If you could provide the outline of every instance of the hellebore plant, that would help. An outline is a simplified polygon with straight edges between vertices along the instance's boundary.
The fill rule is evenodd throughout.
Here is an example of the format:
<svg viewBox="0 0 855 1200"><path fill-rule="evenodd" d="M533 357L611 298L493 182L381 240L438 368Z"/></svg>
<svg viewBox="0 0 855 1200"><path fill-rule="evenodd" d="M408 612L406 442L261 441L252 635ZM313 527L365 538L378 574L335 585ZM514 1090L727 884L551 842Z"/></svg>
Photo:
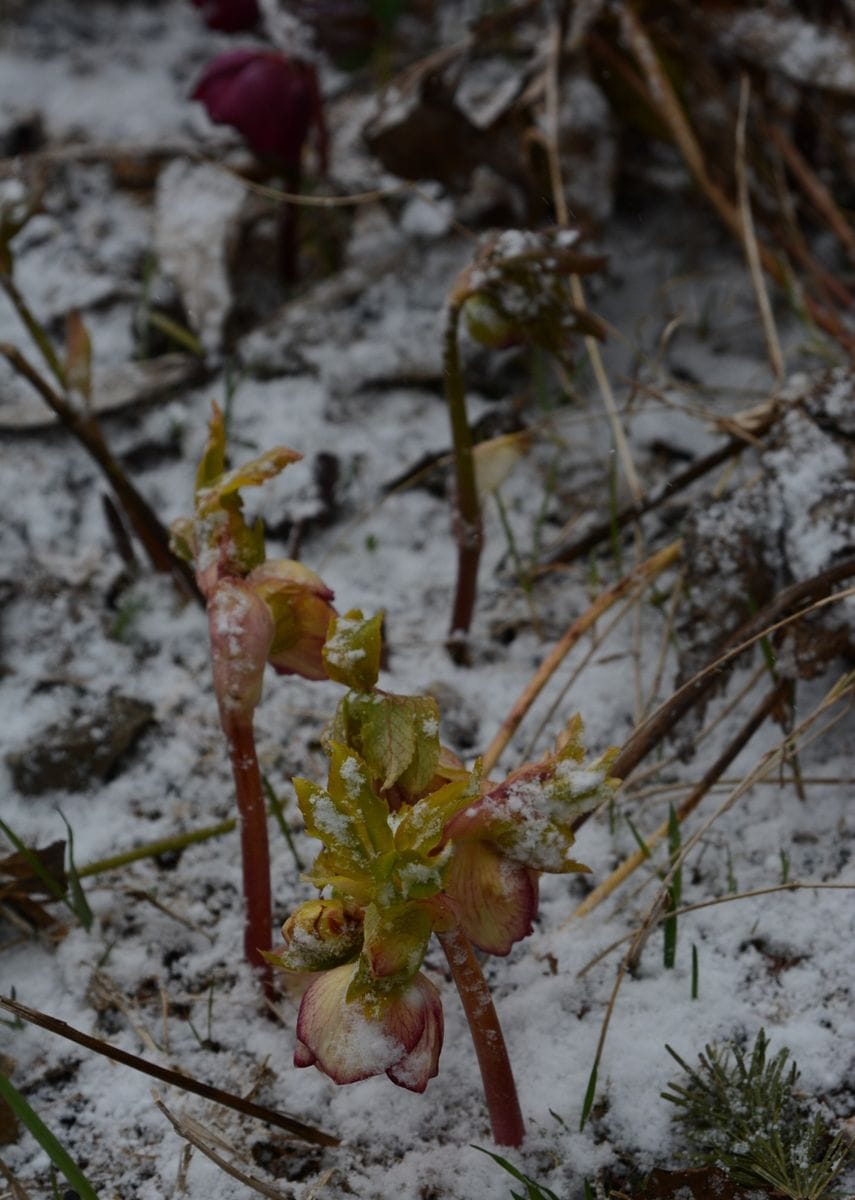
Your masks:
<svg viewBox="0 0 855 1200"><path fill-rule="evenodd" d="M239 489L264 483L302 456L281 446L235 469L226 470L226 437L222 413L214 404L208 440L196 477L194 518L176 521L172 528L174 552L194 565L196 581L207 605L214 684L221 726L227 742L238 801L246 917L244 945L246 960L262 969L266 989L271 990L271 973L264 956L271 946L271 899L269 857L264 796L254 740L253 715L261 696L264 670L268 662L279 674L294 674L313 680L327 678L321 654L333 609L333 594L315 574L298 562L266 559L263 530L259 522L250 528L244 520Z"/></svg>
<svg viewBox="0 0 855 1200"><path fill-rule="evenodd" d="M248 146L261 162L283 177L286 190L298 192L301 181L302 152L310 133L314 131L320 170L326 173L328 144L323 105L315 68L312 64L273 50L241 49L223 53L208 64L190 96L203 103L212 122L230 125L240 132ZM293 281L296 271L296 219L291 205L283 201L280 207L279 230L279 267L283 280Z"/></svg>
<svg viewBox="0 0 855 1200"><path fill-rule="evenodd" d="M455 662L468 663L468 638L477 590L477 573L483 542L482 520L471 434L466 411L465 387L459 352L459 331L461 316L472 339L495 350L522 343L540 347L560 358L566 357L570 335L579 332L602 337L602 324L572 303L569 276L601 269L604 260L580 254L575 247L580 237L579 230L561 229L541 232L510 230L486 238L472 263L458 276L447 304L443 356L445 386L454 448L455 478L454 530L458 549L457 581L447 646Z"/></svg>
<svg viewBox="0 0 855 1200"><path fill-rule="evenodd" d="M296 1066L315 1065L340 1085L384 1073L397 1085L421 1093L437 1071L443 1035L442 1005L436 987L421 970L432 934L438 937L461 998L476 1049L495 1140L500 1145L520 1145L524 1128L511 1067L495 1008L473 946L489 954L504 955L531 930L538 903L538 873L586 871L572 856L573 820L611 795L618 783L608 775L616 750L585 766L581 720L575 718L555 755L522 767L500 784L482 780L477 765L471 772L439 744L439 711L432 697L392 695L375 688L380 652L380 622L354 612L333 620L323 655L328 673L351 687L340 703L324 744L330 761L326 787L300 778L294 782L306 829L323 844L308 878L321 896L301 906L283 925L284 946L267 958L285 970L316 973L302 998L297 1025Z"/></svg>

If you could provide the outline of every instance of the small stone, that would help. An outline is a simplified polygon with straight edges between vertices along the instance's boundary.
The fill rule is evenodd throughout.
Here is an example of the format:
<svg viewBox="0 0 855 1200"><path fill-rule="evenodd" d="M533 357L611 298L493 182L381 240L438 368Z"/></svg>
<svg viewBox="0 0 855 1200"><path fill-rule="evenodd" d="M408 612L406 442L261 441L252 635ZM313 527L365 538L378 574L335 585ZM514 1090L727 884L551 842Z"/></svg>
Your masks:
<svg viewBox="0 0 855 1200"><path fill-rule="evenodd" d="M22 749L8 754L6 761L17 789L22 795L35 796L56 790L81 792L115 775L121 767L122 761L154 718L154 708L146 702L120 695L99 699L89 711L70 714L67 721L57 723L41 731Z"/></svg>

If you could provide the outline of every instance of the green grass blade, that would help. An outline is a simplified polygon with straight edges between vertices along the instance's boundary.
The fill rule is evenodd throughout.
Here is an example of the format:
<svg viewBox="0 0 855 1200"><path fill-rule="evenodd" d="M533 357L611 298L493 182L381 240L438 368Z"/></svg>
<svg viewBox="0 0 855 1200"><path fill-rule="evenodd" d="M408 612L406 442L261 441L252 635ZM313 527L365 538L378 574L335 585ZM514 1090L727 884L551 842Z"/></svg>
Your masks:
<svg viewBox="0 0 855 1200"><path fill-rule="evenodd" d="M0 1071L0 1094L20 1122L28 1130L68 1182L77 1192L81 1200L98 1200L97 1194L80 1169L61 1144L4 1074Z"/></svg>
<svg viewBox="0 0 855 1200"><path fill-rule="evenodd" d="M68 868L67 872L72 899L72 906L85 931L89 932L94 922L94 916L83 889L74 859L74 838L72 828L61 810L57 807L57 811L66 827L68 839Z"/></svg>
<svg viewBox="0 0 855 1200"><path fill-rule="evenodd" d="M77 917L76 911L73 904L58 881L46 868L39 858L1 818L0 821L0 830L27 862L35 874L55 898L60 901Z"/></svg>
<svg viewBox="0 0 855 1200"><path fill-rule="evenodd" d="M596 1093L599 1058L596 1058L589 1079L583 1104L579 1128L581 1133L584 1128L593 1106Z"/></svg>

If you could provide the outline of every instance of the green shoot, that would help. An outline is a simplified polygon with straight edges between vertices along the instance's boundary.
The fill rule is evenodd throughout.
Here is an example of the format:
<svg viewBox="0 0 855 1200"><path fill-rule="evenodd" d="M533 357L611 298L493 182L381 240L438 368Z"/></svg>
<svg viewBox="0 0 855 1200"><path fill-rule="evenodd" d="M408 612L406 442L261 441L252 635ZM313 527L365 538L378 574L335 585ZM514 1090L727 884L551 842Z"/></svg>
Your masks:
<svg viewBox="0 0 855 1200"><path fill-rule="evenodd" d="M26 1100L15 1088L7 1077L0 1070L0 1094L19 1121L28 1130L48 1156L53 1164L65 1177L68 1182L76 1191L81 1200L98 1200L98 1195L75 1162L54 1135L41 1120Z"/></svg>
<svg viewBox="0 0 855 1200"><path fill-rule="evenodd" d="M297 850L290 830L284 816L284 807L265 774L262 774L262 784L272 813L286 841L298 871L304 871L304 865Z"/></svg>
<svg viewBox="0 0 855 1200"><path fill-rule="evenodd" d="M27 862L33 871L54 898L64 904L80 922L88 932L92 925L93 917L78 882L79 897L73 891L70 898L67 891L46 868L37 854L30 849L5 822L0 819L0 830ZM82 906L79 905L82 897Z"/></svg>
<svg viewBox="0 0 855 1200"><path fill-rule="evenodd" d="M682 893L682 868L678 865L681 843L680 823L672 804L669 808L668 833L669 853L672 874L667 890L666 908L669 913L675 914L680 905ZM664 966L672 970L675 964L677 936L677 916L672 914L663 923L664 945Z"/></svg>
<svg viewBox="0 0 855 1200"><path fill-rule="evenodd" d="M529 1176L524 1174L504 1157L481 1147L472 1145L472 1148L478 1150L491 1158L510 1175L525 1186L525 1193L511 1191L512 1200L559 1200L558 1196L550 1189L540 1185Z"/></svg>
<svg viewBox="0 0 855 1200"><path fill-rule="evenodd" d="M669 1083L670 1091L661 1094L678 1108L677 1119L681 1124L696 1163L722 1166L737 1185L749 1188L772 1188L792 1200L818 1200L831 1194L829 1190L852 1156L852 1147L841 1132L833 1138L825 1120L810 1102L795 1092L799 1072L786 1047L769 1059L767 1037L761 1029L750 1053L732 1043L722 1048L707 1045L696 1069L689 1066L671 1047L665 1047L688 1077L683 1083Z"/></svg>

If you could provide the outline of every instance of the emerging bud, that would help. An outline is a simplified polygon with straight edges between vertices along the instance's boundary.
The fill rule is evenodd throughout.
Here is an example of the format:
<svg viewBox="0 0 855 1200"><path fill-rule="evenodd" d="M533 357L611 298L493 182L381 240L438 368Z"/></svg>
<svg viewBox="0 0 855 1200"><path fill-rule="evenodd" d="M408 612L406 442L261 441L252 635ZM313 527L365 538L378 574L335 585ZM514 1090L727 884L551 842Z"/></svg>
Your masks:
<svg viewBox="0 0 855 1200"><path fill-rule="evenodd" d="M256 0L192 0L193 5L202 10L202 15L209 28L225 32L236 32L254 28L260 18L260 11Z"/></svg>
<svg viewBox="0 0 855 1200"><path fill-rule="evenodd" d="M214 123L231 125L241 133L250 149L260 158L269 160L280 169L295 171L299 169L303 146L311 130L315 130L321 169L325 170L327 141L322 102L314 65L274 51L260 50L234 50L220 55L207 66L190 96L204 104L210 118Z"/></svg>
<svg viewBox="0 0 855 1200"><path fill-rule="evenodd" d="M208 603L209 628L211 641L214 688L222 718L249 718L260 700L264 669L274 634L274 624L268 607L244 581L225 578L218 583Z"/></svg>
<svg viewBox="0 0 855 1200"><path fill-rule="evenodd" d="M436 1075L443 1036L443 1017L440 999L435 987L423 974L419 974L402 990L389 994L364 992L354 1000L348 995L357 973L355 965L345 965L324 973L312 982L303 997L297 1023L298 1043L294 1061L296 1066L315 1065L340 1085L384 1073L397 1085L416 1092L423 1092L429 1080Z"/></svg>
<svg viewBox="0 0 855 1200"><path fill-rule="evenodd" d="M272 560L259 565L248 575L247 582L267 605L271 614L275 630L269 656L270 663L279 674L296 674L311 680L322 680L327 677L322 652L330 624L337 614L331 602L335 595L316 574L298 562L287 560Z"/></svg>
<svg viewBox="0 0 855 1200"><path fill-rule="evenodd" d="M338 900L315 900L303 904L283 925L282 932L285 945L271 957L271 961L288 971L315 971L328 970L350 961L358 955L363 942L362 915L358 908Z"/></svg>

